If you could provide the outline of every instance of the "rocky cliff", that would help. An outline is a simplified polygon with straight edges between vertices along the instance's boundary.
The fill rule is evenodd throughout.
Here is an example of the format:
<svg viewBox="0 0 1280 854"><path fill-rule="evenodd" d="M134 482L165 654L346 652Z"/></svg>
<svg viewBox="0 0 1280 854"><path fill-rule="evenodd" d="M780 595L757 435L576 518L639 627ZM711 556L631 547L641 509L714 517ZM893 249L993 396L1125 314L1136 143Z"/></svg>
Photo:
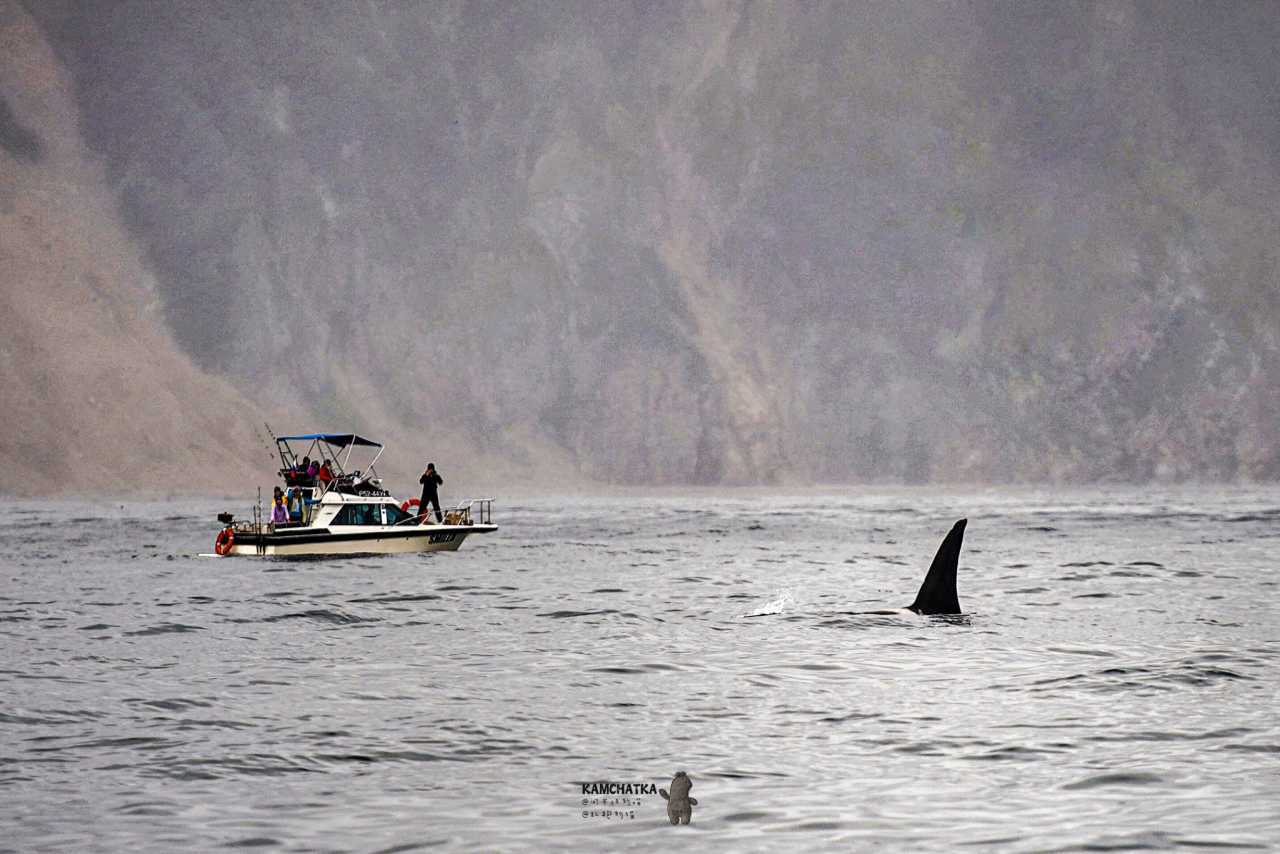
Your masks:
<svg viewBox="0 0 1280 854"><path fill-rule="evenodd" d="M307 423L352 426L398 438L406 449L501 475L628 483L1264 479L1280 476L1280 259L1278 242L1280 25L1265 5L1176 3L1027 4L544 3L334 4L76 3L40 0L20 38L53 47L62 76L53 88L76 106L69 138L89 148L103 175L93 191L148 288L146 328L170 337L218 388ZM4 75L4 168L29 183L9 192L10 209L73 167L42 152L40 124L17 106L40 80L24 70ZM64 375L65 350L52 344L9 389L34 396ZM6 300L53 275L57 262L35 256L22 280L5 272ZM91 299L90 272L115 296L117 281L87 258L68 298ZM31 240L71 240L76 228L49 222Z"/></svg>
<svg viewBox="0 0 1280 854"><path fill-rule="evenodd" d="M262 412L229 382L200 371L167 334L161 292L120 219L117 200L101 163L84 147L72 78L56 59L33 22L14 2L0 2L0 290L0 391L0 490L20 494L44 494L74 490L113 493L193 494L242 490L263 467L265 452L252 427Z"/></svg>

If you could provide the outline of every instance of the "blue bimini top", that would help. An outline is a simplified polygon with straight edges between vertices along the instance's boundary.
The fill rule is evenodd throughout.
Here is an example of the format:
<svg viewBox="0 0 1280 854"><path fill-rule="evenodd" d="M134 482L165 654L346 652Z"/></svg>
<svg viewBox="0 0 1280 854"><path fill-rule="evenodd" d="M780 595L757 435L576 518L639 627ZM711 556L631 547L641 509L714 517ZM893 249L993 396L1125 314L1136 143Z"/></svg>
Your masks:
<svg viewBox="0 0 1280 854"><path fill-rule="evenodd" d="M353 445L377 447L382 447L381 443L353 434L311 434L277 437L277 441L305 441L318 440L333 446L343 448Z"/></svg>

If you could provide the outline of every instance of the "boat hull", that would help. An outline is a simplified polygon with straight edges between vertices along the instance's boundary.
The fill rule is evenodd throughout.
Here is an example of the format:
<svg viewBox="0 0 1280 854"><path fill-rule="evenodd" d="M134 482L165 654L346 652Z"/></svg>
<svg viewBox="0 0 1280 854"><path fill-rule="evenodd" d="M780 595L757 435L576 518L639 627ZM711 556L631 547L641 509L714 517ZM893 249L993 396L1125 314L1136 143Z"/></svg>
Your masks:
<svg viewBox="0 0 1280 854"><path fill-rule="evenodd" d="M431 525L427 526L404 526L338 531L326 528L317 529L305 528L285 529L261 534L237 532L229 554L236 556L276 556L293 557L362 554L394 554L457 550L469 535L496 532L496 525Z"/></svg>

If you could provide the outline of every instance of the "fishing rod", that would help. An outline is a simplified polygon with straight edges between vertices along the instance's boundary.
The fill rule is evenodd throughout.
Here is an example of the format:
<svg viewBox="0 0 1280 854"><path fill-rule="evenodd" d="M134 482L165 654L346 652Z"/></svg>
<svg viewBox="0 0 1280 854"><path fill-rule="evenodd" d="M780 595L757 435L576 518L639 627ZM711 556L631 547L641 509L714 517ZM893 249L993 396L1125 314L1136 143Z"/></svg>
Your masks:
<svg viewBox="0 0 1280 854"><path fill-rule="evenodd" d="M255 437L266 446L267 444L268 453L268 457L274 462L275 455L271 448L271 444L264 439L263 439L261 431L260 432L255 425ZM264 426L267 426L267 430L270 435L271 432L270 427L264 423Z"/></svg>
<svg viewBox="0 0 1280 854"><path fill-rule="evenodd" d="M280 447L280 441L269 425L269 423L264 421L264 425L269 435L275 444L277 453L279 453L282 465L288 467L297 465L296 455L291 453L294 459L291 463L284 458L284 454Z"/></svg>

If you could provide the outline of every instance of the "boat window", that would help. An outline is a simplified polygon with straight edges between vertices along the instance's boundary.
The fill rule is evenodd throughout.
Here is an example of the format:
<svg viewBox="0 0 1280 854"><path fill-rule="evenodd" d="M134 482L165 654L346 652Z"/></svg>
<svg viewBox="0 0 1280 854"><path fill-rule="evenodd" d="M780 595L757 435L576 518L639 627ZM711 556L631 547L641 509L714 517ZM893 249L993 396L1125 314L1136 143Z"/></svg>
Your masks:
<svg viewBox="0 0 1280 854"><path fill-rule="evenodd" d="M397 506L393 504L384 504L387 516L387 524L395 525L406 519L410 518L411 514L404 512Z"/></svg>
<svg viewBox="0 0 1280 854"><path fill-rule="evenodd" d="M369 504L345 504L339 510L332 524L339 525L381 525L381 515L377 505Z"/></svg>

